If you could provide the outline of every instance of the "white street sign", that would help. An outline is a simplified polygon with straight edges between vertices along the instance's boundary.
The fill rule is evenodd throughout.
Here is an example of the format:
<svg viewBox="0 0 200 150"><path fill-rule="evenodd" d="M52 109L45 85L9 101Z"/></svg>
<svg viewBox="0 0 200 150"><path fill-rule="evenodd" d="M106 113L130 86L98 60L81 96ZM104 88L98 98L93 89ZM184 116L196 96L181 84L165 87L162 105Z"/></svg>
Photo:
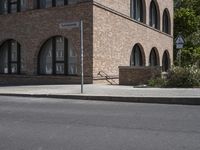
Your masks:
<svg viewBox="0 0 200 150"><path fill-rule="evenodd" d="M59 26L60 29L66 29L79 28L80 26L80 22L62 22L64 23L60 23Z"/></svg>
<svg viewBox="0 0 200 150"><path fill-rule="evenodd" d="M177 36L175 43L176 41L176 48L178 49L182 49L185 42L185 41L182 35L178 35L178 38Z"/></svg>

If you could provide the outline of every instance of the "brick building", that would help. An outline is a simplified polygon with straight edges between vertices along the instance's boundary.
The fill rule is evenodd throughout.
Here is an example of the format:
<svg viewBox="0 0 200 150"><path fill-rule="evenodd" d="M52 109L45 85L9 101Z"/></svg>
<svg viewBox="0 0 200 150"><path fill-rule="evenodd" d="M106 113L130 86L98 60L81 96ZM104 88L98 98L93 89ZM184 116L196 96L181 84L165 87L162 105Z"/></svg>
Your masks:
<svg viewBox="0 0 200 150"><path fill-rule="evenodd" d="M84 74L86 83L92 83L95 79L99 79L100 72L104 72L110 76L118 76L119 72L118 66L131 66L135 67L154 66L162 66L164 71L168 70L173 61L173 0L81 0L0 0L0 82L23 83L21 84L30 83L80 83L80 33L79 28L68 29L60 27L63 23L83 20L84 32Z"/></svg>

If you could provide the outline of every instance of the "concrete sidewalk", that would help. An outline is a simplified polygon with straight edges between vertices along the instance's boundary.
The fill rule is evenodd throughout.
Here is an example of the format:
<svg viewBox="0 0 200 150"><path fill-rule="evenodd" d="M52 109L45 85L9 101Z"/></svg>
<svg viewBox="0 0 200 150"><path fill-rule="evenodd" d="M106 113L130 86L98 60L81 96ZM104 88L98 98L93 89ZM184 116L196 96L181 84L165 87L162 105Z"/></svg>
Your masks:
<svg viewBox="0 0 200 150"><path fill-rule="evenodd" d="M154 103L173 104L181 104L200 105L200 88L189 89L165 88L135 88L132 86L109 85L108 85L88 84L84 86L84 94L80 94L80 85L44 85L22 86L6 86L0 87L0 95L9 96L23 96L40 97L63 98L75 99L98 100L109 101L132 102Z"/></svg>

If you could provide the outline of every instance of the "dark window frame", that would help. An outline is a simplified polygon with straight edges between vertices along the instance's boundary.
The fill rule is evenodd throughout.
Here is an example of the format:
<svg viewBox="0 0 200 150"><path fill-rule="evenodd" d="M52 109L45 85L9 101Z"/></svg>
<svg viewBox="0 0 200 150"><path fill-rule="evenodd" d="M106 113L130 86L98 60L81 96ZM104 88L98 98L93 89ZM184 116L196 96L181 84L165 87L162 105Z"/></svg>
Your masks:
<svg viewBox="0 0 200 150"><path fill-rule="evenodd" d="M131 57L131 61L130 66L141 67L145 65L144 58L144 56L142 48L141 49L140 45L136 44L133 48L132 50ZM136 65L136 58L135 60L136 56L136 49L139 50L139 64Z"/></svg>
<svg viewBox="0 0 200 150"><path fill-rule="evenodd" d="M162 30L164 33L171 34L170 31L171 33L170 28L171 24L170 26L171 22L170 24L170 17L168 12L166 8L163 13L163 24L162 28L163 26Z"/></svg>
<svg viewBox="0 0 200 150"><path fill-rule="evenodd" d="M41 5L41 1L43 0L37 0L37 9L42 9L43 7ZM57 5L57 0L51 0L52 4L52 7L56 7ZM68 5L68 0L62 0L64 1L64 5Z"/></svg>
<svg viewBox="0 0 200 150"><path fill-rule="evenodd" d="M152 49L149 56L149 65L152 66L158 66L159 65L159 61L157 51L155 48L152 48ZM155 64L151 64L153 63L151 58L153 57L154 59Z"/></svg>
<svg viewBox="0 0 200 150"><path fill-rule="evenodd" d="M8 62L7 60L8 66L8 73L0 73L1 74L20 74L21 72L21 48L20 44L16 41L11 39L12 40L8 40L3 43L0 47L0 51L4 45L7 44L8 44L8 50L7 48L8 54L7 58ZM13 61L11 57L12 53L12 42L16 42L17 46L17 61ZM16 73L12 73L12 64L16 64L17 66L17 71Z"/></svg>
<svg viewBox="0 0 200 150"><path fill-rule="evenodd" d="M154 18L155 20L155 27L154 28L159 30L159 9L158 11L159 7L158 9L156 3L154 0L152 0L150 4L150 12L149 17L150 15L149 20L149 24L152 28L153 26L153 17L156 17ZM155 12L155 15L153 15L153 8Z"/></svg>
<svg viewBox="0 0 200 150"><path fill-rule="evenodd" d="M167 50L165 50L163 54L162 63L162 70L166 72L170 69L170 58L169 54Z"/></svg>
<svg viewBox="0 0 200 150"><path fill-rule="evenodd" d="M133 19L139 21L139 22L143 22L144 24L144 7L146 6L142 6L145 4L143 4L143 0L139 0L140 4L140 20L137 19L137 4L138 0L132 0L131 6L132 10L131 11L131 15Z"/></svg>
<svg viewBox="0 0 200 150"><path fill-rule="evenodd" d="M68 73L68 50L69 52L68 47L68 39L61 36L55 36L51 38L46 41L42 46L39 53L38 60L38 70L37 68L38 75L72 75ZM41 57L41 53L44 47L50 40L52 40L51 45L52 43L52 74L47 74L41 73L41 66L40 61ZM57 60L56 59L56 39L57 37L61 37L64 38L64 59L63 61ZM59 63L63 63L64 65L64 74L60 74L56 73L56 64Z"/></svg>
<svg viewBox="0 0 200 150"><path fill-rule="evenodd" d="M17 12L21 12L21 0L7 0L7 12L8 14L13 13L12 10L12 5L16 5L16 10Z"/></svg>

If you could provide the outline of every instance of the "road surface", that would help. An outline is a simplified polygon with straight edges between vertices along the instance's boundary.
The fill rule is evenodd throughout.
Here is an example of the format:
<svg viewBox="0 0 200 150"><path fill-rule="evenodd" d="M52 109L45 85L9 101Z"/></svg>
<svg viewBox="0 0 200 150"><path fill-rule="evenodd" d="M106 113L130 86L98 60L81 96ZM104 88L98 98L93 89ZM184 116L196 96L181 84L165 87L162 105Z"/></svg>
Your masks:
<svg viewBox="0 0 200 150"><path fill-rule="evenodd" d="M151 104L119 103L120 102L103 102L89 101L36 98L6 97L0 97L0 150L200 150L200 106L169 105Z"/></svg>

